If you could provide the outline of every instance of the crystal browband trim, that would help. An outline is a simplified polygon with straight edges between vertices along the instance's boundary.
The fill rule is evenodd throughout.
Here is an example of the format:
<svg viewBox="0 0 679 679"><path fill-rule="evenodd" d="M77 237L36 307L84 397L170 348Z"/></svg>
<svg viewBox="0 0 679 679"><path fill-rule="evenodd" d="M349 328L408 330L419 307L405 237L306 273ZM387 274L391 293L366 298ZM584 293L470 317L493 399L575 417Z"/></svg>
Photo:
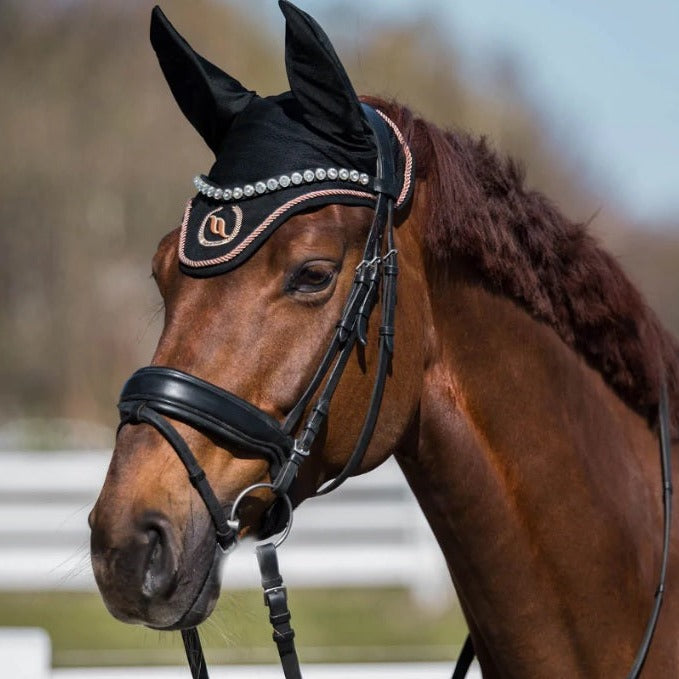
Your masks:
<svg viewBox="0 0 679 679"><path fill-rule="evenodd" d="M365 187L372 184L370 175L355 170L331 168L318 168L298 171L283 175L239 186L228 188L219 187L202 175L198 175L194 178L193 182L198 192L212 199L224 201L237 200L280 190L293 186L331 180L331 181L340 180L360 185Z"/></svg>

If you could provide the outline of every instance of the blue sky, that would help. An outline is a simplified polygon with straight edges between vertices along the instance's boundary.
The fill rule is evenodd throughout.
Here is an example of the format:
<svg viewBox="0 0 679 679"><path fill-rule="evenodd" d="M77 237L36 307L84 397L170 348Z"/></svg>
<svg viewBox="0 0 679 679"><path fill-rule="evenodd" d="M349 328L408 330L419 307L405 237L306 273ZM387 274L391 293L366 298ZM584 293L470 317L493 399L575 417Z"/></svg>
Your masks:
<svg viewBox="0 0 679 679"><path fill-rule="evenodd" d="M471 75L480 80L489 66L488 54L511 54L525 77L524 88L552 129L556 130L565 146L576 148L579 156L600 182L601 189L615 195L632 217L643 220L664 218L679 214L679 0L422 0L298 0L299 6L313 14L332 34L332 19L339 10L356 12L356 26L372 25L378 17L406 18L424 15L434 17L441 30L465 56Z"/></svg>

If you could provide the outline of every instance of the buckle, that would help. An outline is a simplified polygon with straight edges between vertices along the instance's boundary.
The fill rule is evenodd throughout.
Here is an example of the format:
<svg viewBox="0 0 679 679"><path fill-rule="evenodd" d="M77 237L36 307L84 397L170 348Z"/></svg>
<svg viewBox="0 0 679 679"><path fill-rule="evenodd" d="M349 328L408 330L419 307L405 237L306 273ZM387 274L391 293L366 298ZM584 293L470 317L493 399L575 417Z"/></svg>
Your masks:
<svg viewBox="0 0 679 679"><path fill-rule="evenodd" d="M273 603L275 607L275 602L273 602L272 599L276 594L283 594L284 602L287 597L287 587L284 585L280 585L264 589L263 594L264 604L271 609Z"/></svg>

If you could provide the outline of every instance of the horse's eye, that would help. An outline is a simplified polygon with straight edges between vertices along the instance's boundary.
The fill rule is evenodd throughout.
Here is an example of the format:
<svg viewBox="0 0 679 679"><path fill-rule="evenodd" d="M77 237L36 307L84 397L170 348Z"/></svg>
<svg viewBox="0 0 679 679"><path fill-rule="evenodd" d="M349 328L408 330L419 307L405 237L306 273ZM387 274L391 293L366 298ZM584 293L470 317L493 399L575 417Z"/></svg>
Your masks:
<svg viewBox="0 0 679 679"><path fill-rule="evenodd" d="M319 292L328 288L335 278L336 270L335 264L331 262L321 261L315 262L306 262L295 271L289 279L286 286L287 292L310 293Z"/></svg>

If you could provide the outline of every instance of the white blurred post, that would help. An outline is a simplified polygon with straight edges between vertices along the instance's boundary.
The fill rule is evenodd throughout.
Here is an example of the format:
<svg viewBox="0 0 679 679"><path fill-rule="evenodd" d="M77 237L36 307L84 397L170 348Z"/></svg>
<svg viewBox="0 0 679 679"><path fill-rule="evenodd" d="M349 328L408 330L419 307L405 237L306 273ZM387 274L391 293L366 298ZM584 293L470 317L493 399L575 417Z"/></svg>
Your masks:
<svg viewBox="0 0 679 679"><path fill-rule="evenodd" d="M51 675L51 645L49 637L45 630L38 628L0 628L0 672L2 676L14 679L49 679Z"/></svg>

